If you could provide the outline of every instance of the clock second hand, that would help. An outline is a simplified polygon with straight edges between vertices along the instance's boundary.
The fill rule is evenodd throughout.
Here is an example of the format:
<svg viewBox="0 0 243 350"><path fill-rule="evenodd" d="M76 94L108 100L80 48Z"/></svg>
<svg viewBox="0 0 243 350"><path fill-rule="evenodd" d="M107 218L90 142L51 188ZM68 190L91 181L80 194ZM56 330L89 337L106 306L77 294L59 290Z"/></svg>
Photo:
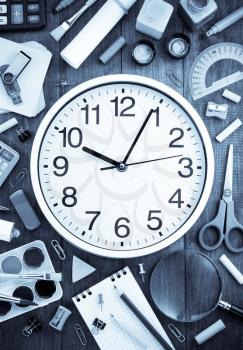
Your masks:
<svg viewBox="0 0 243 350"><path fill-rule="evenodd" d="M134 165L137 165L147 163L163 160L174 158L177 158L182 156L184 155L173 155L175 156L171 156L160 158L149 160L137 162L126 164L126 167ZM108 170L113 169L118 167L114 166L109 166L111 167L106 167L100 168L101 171L106 170Z"/></svg>

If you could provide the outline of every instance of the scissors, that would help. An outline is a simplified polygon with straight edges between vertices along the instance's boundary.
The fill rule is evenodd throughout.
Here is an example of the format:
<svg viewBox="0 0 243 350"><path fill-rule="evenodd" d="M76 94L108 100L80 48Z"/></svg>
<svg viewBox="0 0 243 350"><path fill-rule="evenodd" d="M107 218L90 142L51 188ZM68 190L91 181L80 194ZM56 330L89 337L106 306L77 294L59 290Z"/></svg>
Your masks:
<svg viewBox="0 0 243 350"><path fill-rule="evenodd" d="M243 251L243 246L239 247L233 246L230 239L230 235L232 231L236 231L243 234L243 225L240 224L235 217L234 210L234 202L232 196L232 191L233 187L232 183L233 179L233 146L232 143L229 147L227 163L225 177L224 187L223 192L222 199L220 200L218 212L216 216L213 220L206 224L202 227L199 233L199 242L202 248L210 251L214 250L219 247L224 240L227 247L231 252L238 253ZM205 240L205 234L212 229L216 230L218 234L218 238L216 243L211 245L207 244Z"/></svg>

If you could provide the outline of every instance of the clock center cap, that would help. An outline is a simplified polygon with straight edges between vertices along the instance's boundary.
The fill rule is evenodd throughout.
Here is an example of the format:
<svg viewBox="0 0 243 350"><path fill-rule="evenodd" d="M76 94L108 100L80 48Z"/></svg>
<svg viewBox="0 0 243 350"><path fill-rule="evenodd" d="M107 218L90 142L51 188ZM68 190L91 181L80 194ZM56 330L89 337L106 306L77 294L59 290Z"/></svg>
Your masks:
<svg viewBox="0 0 243 350"><path fill-rule="evenodd" d="M127 170L127 165L125 164L126 163L120 162L119 167L118 165L117 170L123 172Z"/></svg>

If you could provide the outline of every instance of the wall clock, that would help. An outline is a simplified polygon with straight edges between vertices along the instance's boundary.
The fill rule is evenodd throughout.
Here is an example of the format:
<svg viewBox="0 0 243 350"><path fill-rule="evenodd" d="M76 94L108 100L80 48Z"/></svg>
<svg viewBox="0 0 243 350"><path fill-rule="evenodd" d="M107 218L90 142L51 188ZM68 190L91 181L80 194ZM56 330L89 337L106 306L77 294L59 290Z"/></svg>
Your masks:
<svg viewBox="0 0 243 350"><path fill-rule="evenodd" d="M214 171L214 159L211 141L203 121L191 105L179 94L164 84L147 78L130 75L114 75L94 79L77 86L61 98L50 110L44 118L38 130L34 141L31 158L31 175L33 187L37 200L45 216L57 232L74 245L89 252L103 256L120 258L141 256L164 248L177 240L192 227L206 205L212 187Z"/></svg>

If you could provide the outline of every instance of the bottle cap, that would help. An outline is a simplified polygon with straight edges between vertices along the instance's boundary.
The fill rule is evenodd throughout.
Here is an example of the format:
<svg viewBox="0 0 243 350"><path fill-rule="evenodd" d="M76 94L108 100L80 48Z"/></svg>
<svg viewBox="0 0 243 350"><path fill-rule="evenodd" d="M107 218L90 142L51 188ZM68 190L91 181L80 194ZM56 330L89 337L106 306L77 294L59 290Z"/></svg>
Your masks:
<svg viewBox="0 0 243 350"><path fill-rule="evenodd" d="M187 56L189 54L191 46L191 42L189 37L184 34L180 33L174 33L168 40L167 38L166 48L170 56L174 57L175 58L183 58Z"/></svg>
<svg viewBox="0 0 243 350"><path fill-rule="evenodd" d="M139 40L141 41L136 42L134 46L132 54L132 58L134 61L136 63L142 66L144 66L150 64L153 60L156 54L156 47L151 41L147 40Z"/></svg>

